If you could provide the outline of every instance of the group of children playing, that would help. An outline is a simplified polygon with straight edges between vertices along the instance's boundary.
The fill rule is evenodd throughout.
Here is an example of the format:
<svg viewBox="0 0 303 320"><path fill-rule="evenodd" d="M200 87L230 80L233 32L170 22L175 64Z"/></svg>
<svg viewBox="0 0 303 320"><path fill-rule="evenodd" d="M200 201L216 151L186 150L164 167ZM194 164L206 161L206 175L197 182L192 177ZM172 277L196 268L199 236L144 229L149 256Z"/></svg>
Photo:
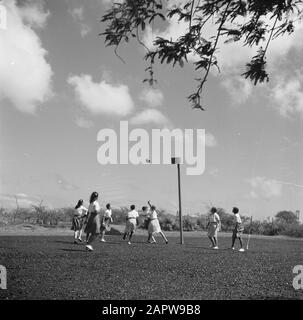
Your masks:
<svg viewBox="0 0 303 320"><path fill-rule="evenodd" d="M97 192L92 192L88 209L84 207L82 198L79 200L76 206L71 228L74 232L74 244L85 243L87 251L93 251L92 244L99 235L101 235L101 242L107 242L104 238L105 232L110 230L110 223L113 223L111 205L107 203L105 213L101 216L101 208L98 202L98 198L99 196ZM146 206L142 207L142 214L140 215L145 216L148 233L147 243L157 243L153 235L156 233L160 234L167 245L168 241L160 226L155 206L148 201L149 208ZM215 207L212 207L208 219L208 236L211 242L211 247L214 249L218 249L218 243L217 234L221 226L220 218ZM138 224L139 213L135 209L135 205L131 205L130 210L126 215L126 224L123 236L124 241L128 235L128 244L131 245L131 240ZM244 230L238 208L234 207L232 211L234 213L236 221L232 237L232 244L231 249L234 250L235 241L238 237L241 247L240 252L244 251L241 235ZM86 233L86 241L81 240L83 232Z"/></svg>
<svg viewBox="0 0 303 320"><path fill-rule="evenodd" d="M86 250L93 251L92 244L101 233L101 242L107 242L104 238L105 232L110 230L110 223L113 223L111 205L107 203L105 213L101 216L101 208L97 200L99 196L97 192L92 192L88 209L84 207L82 198L79 200L76 206L71 228L74 232L74 244L82 243L86 243ZM156 210L156 207L148 201L149 207L142 207L142 214L145 218L147 223L148 235L147 243L156 243L154 236L155 233L160 233L167 245L168 241L165 235L161 229ZM131 205L130 210L126 215L126 224L123 239L125 240L128 235L128 244L131 245L131 239L135 231L138 224L139 213L135 209L135 205ZM83 232L86 233L86 241L81 240Z"/></svg>

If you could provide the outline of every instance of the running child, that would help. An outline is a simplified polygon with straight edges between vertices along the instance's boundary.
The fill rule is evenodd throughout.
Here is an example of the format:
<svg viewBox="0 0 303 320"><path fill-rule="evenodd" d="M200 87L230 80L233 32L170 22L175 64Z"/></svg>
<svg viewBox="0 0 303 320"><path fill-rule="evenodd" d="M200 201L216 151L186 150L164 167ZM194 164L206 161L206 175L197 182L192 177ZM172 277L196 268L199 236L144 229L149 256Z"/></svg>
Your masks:
<svg viewBox="0 0 303 320"><path fill-rule="evenodd" d="M106 242L105 238L104 240L105 232L110 230L110 223L114 222L113 221L112 216L112 211L110 203L106 204L106 209L101 221L101 229L100 227L101 235L101 242Z"/></svg>
<svg viewBox="0 0 303 320"><path fill-rule="evenodd" d="M129 238L128 241L129 246L131 244L131 240L132 236L136 229L137 224L137 220L139 216L138 212L135 209L135 205L131 205L130 208L131 211L128 212L126 216L126 224L125 231L123 237L123 241L124 239L125 241L127 234Z"/></svg>
<svg viewBox="0 0 303 320"><path fill-rule="evenodd" d="M143 206L142 209L142 214L145 218L145 228L148 230L149 225L151 220L150 216L150 212L148 207L147 206ZM156 243L156 241L152 234L150 238L150 234L148 234L148 237L147 242L150 243Z"/></svg>
<svg viewBox="0 0 303 320"><path fill-rule="evenodd" d="M148 203L150 207L150 211L148 217L149 215L150 221L148 227L148 242L153 243L157 242L156 241L153 236L154 233L159 233L167 244L168 244L168 241L165 235L161 229L160 224L158 219L158 215L156 211L156 207L155 206L150 204L150 201L148 201Z"/></svg>

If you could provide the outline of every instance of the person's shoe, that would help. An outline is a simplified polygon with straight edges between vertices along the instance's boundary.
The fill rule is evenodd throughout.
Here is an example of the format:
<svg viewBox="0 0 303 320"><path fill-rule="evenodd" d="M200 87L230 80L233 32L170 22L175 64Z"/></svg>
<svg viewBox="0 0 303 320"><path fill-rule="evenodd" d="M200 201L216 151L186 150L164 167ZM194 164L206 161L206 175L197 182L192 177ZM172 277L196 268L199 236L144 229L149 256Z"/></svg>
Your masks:
<svg viewBox="0 0 303 320"><path fill-rule="evenodd" d="M238 250L240 251L238 252L244 252L245 251L244 248L242 248Z"/></svg>
<svg viewBox="0 0 303 320"><path fill-rule="evenodd" d="M82 243L85 242L80 238L78 238L78 241Z"/></svg>
<svg viewBox="0 0 303 320"><path fill-rule="evenodd" d="M209 245L209 248L214 248L214 246L213 245Z"/></svg>
<svg viewBox="0 0 303 320"><path fill-rule="evenodd" d="M102 242L106 242L106 240L104 239L99 240Z"/></svg>
<svg viewBox="0 0 303 320"><path fill-rule="evenodd" d="M166 244L168 244L168 241L166 239ZM156 241L155 240L155 242L156 242Z"/></svg>
<svg viewBox="0 0 303 320"><path fill-rule="evenodd" d="M149 243L153 244L157 242L156 241L154 240Z"/></svg>
<svg viewBox="0 0 303 320"><path fill-rule="evenodd" d="M74 240L73 244L74 242L74 244L78 244L77 240Z"/></svg>
<svg viewBox="0 0 303 320"><path fill-rule="evenodd" d="M132 242L128 241L128 245L131 245L131 243Z"/></svg>
<svg viewBox="0 0 303 320"><path fill-rule="evenodd" d="M87 245L85 246L87 251L93 251L93 249L91 245Z"/></svg>
<svg viewBox="0 0 303 320"><path fill-rule="evenodd" d="M233 247L231 247L231 250L235 250L235 248Z"/></svg>
<svg viewBox="0 0 303 320"><path fill-rule="evenodd" d="M218 250L219 249L218 246L214 246L216 247L213 247L213 249Z"/></svg>

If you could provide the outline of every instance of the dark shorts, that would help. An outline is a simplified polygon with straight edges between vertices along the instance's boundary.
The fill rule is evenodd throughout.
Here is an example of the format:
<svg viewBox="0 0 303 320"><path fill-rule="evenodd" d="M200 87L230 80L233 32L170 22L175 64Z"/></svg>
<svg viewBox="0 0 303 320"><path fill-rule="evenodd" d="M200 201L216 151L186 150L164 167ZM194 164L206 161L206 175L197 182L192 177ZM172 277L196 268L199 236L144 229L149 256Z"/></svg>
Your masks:
<svg viewBox="0 0 303 320"><path fill-rule="evenodd" d="M102 218L101 223L100 230L101 232L105 230L106 231L110 231L111 229L110 224L110 220L111 222L110 218Z"/></svg>

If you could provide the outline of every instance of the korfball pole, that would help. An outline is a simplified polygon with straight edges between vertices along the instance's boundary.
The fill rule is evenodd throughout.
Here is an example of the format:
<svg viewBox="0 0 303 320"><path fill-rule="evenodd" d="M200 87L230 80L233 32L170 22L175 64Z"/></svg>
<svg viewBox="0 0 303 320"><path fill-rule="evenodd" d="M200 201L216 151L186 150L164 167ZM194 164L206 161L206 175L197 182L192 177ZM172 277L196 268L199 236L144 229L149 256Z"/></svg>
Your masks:
<svg viewBox="0 0 303 320"><path fill-rule="evenodd" d="M251 236L251 231L252 221L252 217L251 215L250 224L248 238L246 246L246 250L250 249L249 248L249 243Z"/></svg>

